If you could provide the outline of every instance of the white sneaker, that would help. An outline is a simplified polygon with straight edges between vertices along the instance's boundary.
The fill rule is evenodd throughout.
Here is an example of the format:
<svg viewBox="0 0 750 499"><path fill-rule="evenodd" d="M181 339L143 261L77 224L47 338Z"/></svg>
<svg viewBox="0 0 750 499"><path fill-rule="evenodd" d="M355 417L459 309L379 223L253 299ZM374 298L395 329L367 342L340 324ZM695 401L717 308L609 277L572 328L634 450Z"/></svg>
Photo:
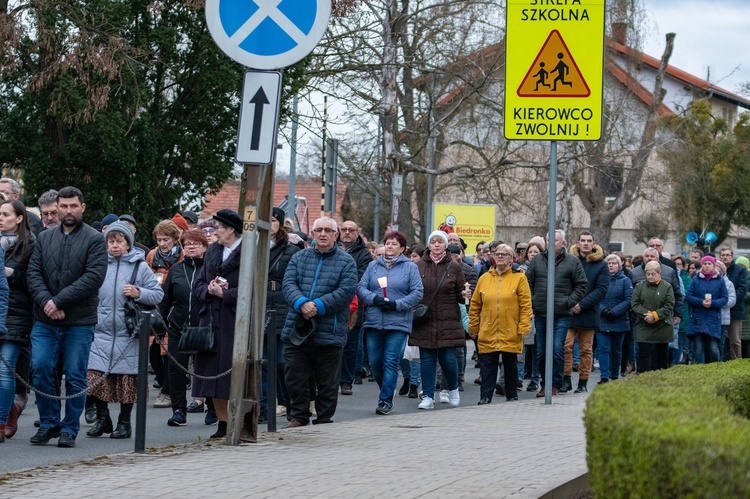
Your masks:
<svg viewBox="0 0 750 499"><path fill-rule="evenodd" d="M453 407L458 407L460 402L460 397L458 387L457 389L451 390L449 393L449 402L452 408Z"/></svg>
<svg viewBox="0 0 750 499"><path fill-rule="evenodd" d="M286 416L287 412L287 410L286 406L282 405L278 405L276 411L276 415L279 416Z"/></svg>
<svg viewBox="0 0 750 499"><path fill-rule="evenodd" d="M425 410L429 410L434 409L434 402L433 398L428 397L424 397L418 406L418 409Z"/></svg>
<svg viewBox="0 0 750 499"><path fill-rule="evenodd" d="M155 408L167 408L171 407L171 399L170 395L164 394L159 394L159 395L156 399L153 406Z"/></svg>
<svg viewBox="0 0 750 499"><path fill-rule="evenodd" d="M439 399L440 403L448 403L450 402L450 398L449 391L447 390L442 390L439 394Z"/></svg>
<svg viewBox="0 0 750 499"><path fill-rule="evenodd" d="M315 403L314 401L310 401L309 408L310 414L311 412L311 417L317 417L317 413L315 407Z"/></svg>

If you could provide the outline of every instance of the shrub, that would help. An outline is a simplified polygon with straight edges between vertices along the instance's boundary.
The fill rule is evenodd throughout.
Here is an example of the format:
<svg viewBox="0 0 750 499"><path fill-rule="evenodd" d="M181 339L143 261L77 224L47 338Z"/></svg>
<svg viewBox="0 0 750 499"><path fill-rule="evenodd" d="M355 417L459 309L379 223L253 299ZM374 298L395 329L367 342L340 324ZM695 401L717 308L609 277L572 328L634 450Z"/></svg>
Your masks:
<svg viewBox="0 0 750 499"><path fill-rule="evenodd" d="M598 387L587 401L584 418L587 438L587 460L590 484L596 497L617 498L659 498L664 497L697 498L715 497L719 498L750 497L750 368L750 359L704 365L679 366L666 370L647 373Z"/></svg>

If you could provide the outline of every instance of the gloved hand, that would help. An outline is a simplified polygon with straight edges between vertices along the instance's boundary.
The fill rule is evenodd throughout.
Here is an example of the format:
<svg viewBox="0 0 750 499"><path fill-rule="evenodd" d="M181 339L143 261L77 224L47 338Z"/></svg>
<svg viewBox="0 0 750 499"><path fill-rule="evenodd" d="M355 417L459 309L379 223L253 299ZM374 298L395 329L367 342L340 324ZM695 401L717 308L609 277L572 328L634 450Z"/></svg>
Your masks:
<svg viewBox="0 0 750 499"><path fill-rule="evenodd" d="M379 296L375 296L373 299L373 304L378 307L381 308L385 308L386 304L388 303L383 297Z"/></svg>
<svg viewBox="0 0 750 499"><path fill-rule="evenodd" d="M395 301L385 301L382 307L383 309L388 310L394 311L397 310L397 306Z"/></svg>
<svg viewBox="0 0 750 499"><path fill-rule="evenodd" d="M603 315L606 319L611 320L615 318L616 316L616 314L610 309L605 309L603 313Z"/></svg>

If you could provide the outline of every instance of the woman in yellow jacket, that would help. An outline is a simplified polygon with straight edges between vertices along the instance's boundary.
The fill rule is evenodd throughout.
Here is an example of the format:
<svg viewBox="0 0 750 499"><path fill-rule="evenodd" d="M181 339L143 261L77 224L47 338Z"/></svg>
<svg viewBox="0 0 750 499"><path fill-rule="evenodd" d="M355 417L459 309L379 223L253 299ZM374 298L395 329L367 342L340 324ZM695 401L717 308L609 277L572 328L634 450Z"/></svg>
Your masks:
<svg viewBox="0 0 750 499"><path fill-rule="evenodd" d="M469 335L477 340L481 373L480 405L491 403L498 372L498 365L501 359L504 367L505 387L507 401L518 401L517 390L518 369L517 355L522 353L524 336L530 332L532 312L530 288L524 273L511 268L514 252L511 247L505 244L501 244L494 248L492 255L493 267L480 278L471 299L469 314Z"/></svg>

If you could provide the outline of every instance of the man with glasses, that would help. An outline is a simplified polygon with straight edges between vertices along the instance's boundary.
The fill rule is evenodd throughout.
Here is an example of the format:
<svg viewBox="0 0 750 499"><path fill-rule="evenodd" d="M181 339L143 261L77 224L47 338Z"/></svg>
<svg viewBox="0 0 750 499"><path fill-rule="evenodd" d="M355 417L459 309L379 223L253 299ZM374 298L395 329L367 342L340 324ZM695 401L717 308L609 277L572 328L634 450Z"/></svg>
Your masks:
<svg viewBox="0 0 750 499"><path fill-rule="evenodd" d="M748 283L747 278L747 272L745 268L735 263L733 257L733 251L730 247L726 246L720 249L720 261L727 267L726 275L735 287L736 294L737 298L736 303L730 310L730 323L727 329L727 335L729 346L729 355L732 360L742 358L741 337L743 318L744 320L744 306L745 302L744 298L747 292ZM725 345L720 345L721 349Z"/></svg>
<svg viewBox="0 0 750 499"><path fill-rule="evenodd" d="M355 295L358 282L357 267L352 257L335 243L339 231L335 220L324 216L313 223L314 247L300 251L293 255L284 274L282 289L285 298L291 309L287 316L282 334L285 375L289 398L288 424L283 428L291 428L308 425L311 417L309 380L314 380L317 390L315 402L316 419L313 424L330 423L336 409L342 356L348 333L349 306Z"/></svg>
<svg viewBox="0 0 750 499"><path fill-rule="evenodd" d="M363 360L366 355L366 350L363 345L363 338L362 327L364 316L364 301L358 307L356 323L348 332L347 342L343 352L341 373L340 388L342 395L352 395L353 391L352 386L355 380L362 382L357 376L357 370L362 367L357 362L358 357ZM360 234L358 224L353 221L349 220L341 224L339 240L341 246L355 261L357 268L357 283L362 277L367 267L373 260L372 256ZM366 375L370 376L369 361L363 363L368 366Z"/></svg>
<svg viewBox="0 0 750 499"><path fill-rule="evenodd" d="M664 250L664 246L661 240L657 237L651 237L648 242L648 247L653 248L657 250L659 254L659 261L660 263L669 267L676 272L676 265L672 259L666 257L662 254Z"/></svg>
<svg viewBox="0 0 750 499"><path fill-rule="evenodd" d="M45 228L52 228L59 225L57 199L58 191L53 189L45 192L38 198L38 204L42 218L42 222Z"/></svg>

